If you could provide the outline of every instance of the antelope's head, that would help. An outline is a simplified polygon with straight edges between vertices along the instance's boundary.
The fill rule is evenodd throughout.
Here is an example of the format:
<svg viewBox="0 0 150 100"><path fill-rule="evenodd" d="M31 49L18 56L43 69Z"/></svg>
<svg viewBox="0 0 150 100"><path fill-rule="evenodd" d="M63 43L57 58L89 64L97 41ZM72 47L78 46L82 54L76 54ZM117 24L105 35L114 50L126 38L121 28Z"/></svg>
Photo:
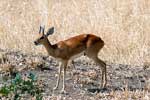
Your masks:
<svg viewBox="0 0 150 100"><path fill-rule="evenodd" d="M39 32L39 36L38 37L34 42L35 45L39 45L42 44L47 43L48 39L47 37L51 34L55 33L54 32L54 27L49 28L49 29L46 34L44 33L45 27L40 26Z"/></svg>

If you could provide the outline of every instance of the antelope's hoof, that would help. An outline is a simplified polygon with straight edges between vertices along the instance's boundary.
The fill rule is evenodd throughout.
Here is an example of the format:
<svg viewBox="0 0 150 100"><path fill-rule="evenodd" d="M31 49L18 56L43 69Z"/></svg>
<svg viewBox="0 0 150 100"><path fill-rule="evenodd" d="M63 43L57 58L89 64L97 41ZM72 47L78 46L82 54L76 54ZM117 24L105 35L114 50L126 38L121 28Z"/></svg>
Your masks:
<svg viewBox="0 0 150 100"><path fill-rule="evenodd" d="M53 90L57 90L58 88L59 87L54 87Z"/></svg>
<svg viewBox="0 0 150 100"><path fill-rule="evenodd" d="M106 83L102 83L104 84L101 84L100 88L106 88Z"/></svg>
<svg viewBox="0 0 150 100"><path fill-rule="evenodd" d="M62 94L67 94L67 92L63 89L59 92Z"/></svg>

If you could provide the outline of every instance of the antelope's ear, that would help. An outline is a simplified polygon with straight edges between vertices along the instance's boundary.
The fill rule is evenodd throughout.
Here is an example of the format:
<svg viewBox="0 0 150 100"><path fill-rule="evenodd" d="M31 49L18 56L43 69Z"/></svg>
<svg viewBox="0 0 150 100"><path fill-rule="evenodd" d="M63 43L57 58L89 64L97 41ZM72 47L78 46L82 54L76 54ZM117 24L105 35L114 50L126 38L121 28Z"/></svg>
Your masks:
<svg viewBox="0 0 150 100"><path fill-rule="evenodd" d="M50 27L52 28L49 28L46 34L46 36L50 35L54 33L54 27Z"/></svg>
<svg viewBox="0 0 150 100"><path fill-rule="evenodd" d="M42 28L42 34L44 35L45 28L45 24Z"/></svg>
<svg viewBox="0 0 150 100"><path fill-rule="evenodd" d="M40 24L39 34L43 34L44 35L45 26L42 27Z"/></svg>
<svg viewBox="0 0 150 100"><path fill-rule="evenodd" d="M39 33L40 35L42 27L40 25Z"/></svg>

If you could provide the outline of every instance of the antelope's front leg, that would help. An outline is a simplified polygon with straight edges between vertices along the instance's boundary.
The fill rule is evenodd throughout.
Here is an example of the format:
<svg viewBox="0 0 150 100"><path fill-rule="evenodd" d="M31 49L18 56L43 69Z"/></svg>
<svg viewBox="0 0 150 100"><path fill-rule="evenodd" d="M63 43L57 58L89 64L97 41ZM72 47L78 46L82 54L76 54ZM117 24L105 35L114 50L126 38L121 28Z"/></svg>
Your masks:
<svg viewBox="0 0 150 100"><path fill-rule="evenodd" d="M61 92L62 93L66 93L65 88L65 79L66 71L68 60L63 61L64 64L63 69L63 86Z"/></svg>
<svg viewBox="0 0 150 100"><path fill-rule="evenodd" d="M59 63L59 68L57 81L56 86L52 89L55 90L57 89L59 85L60 79L62 69L62 65L63 64Z"/></svg>

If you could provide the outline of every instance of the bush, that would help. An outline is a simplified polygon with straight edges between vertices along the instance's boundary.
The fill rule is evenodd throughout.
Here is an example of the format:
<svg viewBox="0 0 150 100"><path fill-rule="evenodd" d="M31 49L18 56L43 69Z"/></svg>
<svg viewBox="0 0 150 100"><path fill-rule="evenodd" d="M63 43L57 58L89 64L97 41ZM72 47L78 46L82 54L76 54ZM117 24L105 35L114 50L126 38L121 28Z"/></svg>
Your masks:
<svg viewBox="0 0 150 100"><path fill-rule="evenodd" d="M37 82L37 76L36 78L35 74L31 73L27 76L29 77L25 77L27 78L25 79L22 78L20 73L17 73L15 78L11 80L11 84L10 85L6 85L6 83L2 88L1 86L0 92L3 96L8 97L9 94L13 94L13 99L16 100L20 100L23 96L27 94L31 96L32 97L36 97L36 100L42 100L42 94L40 94L44 91L41 89L40 88Z"/></svg>

